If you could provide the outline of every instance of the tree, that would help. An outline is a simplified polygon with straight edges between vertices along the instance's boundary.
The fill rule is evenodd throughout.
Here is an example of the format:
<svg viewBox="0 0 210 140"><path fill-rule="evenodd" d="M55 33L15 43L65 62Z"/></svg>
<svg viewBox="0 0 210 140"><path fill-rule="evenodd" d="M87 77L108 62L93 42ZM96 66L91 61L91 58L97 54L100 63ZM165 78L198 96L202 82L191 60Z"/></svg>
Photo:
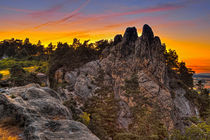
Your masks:
<svg viewBox="0 0 210 140"><path fill-rule="evenodd" d="M19 65L15 65L9 70L10 72L11 77L18 77L23 75L27 72Z"/></svg>
<svg viewBox="0 0 210 140"><path fill-rule="evenodd" d="M29 38L26 38L24 42L24 44L30 44Z"/></svg>
<svg viewBox="0 0 210 140"><path fill-rule="evenodd" d="M180 62L182 63L179 63L178 67L179 67L178 71L180 79L185 83L188 87L193 88L194 84L193 86L193 77L192 77L194 73L195 72L190 69L186 67L185 62Z"/></svg>
<svg viewBox="0 0 210 140"><path fill-rule="evenodd" d="M166 64L170 70L174 70L178 68L178 56L175 50L173 50L169 49L168 51L166 50L164 54L166 62Z"/></svg>
<svg viewBox="0 0 210 140"><path fill-rule="evenodd" d="M199 91L202 91L204 88L204 84L202 80L199 80L197 84L196 85Z"/></svg>
<svg viewBox="0 0 210 140"><path fill-rule="evenodd" d="M41 46L41 41L39 40L37 44L37 46Z"/></svg>

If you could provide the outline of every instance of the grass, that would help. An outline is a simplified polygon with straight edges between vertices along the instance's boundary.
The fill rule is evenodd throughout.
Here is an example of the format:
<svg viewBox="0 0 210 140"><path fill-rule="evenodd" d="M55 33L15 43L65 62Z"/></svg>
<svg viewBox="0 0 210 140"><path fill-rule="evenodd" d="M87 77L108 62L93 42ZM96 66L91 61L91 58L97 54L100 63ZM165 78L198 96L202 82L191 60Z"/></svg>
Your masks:
<svg viewBox="0 0 210 140"><path fill-rule="evenodd" d="M13 119L15 118L9 117L7 118L6 118L3 120L1 120L0 127L0 140L21 140L21 137L20 139L19 134L23 133L22 132L16 121Z"/></svg>
<svg viewBox="0 0 210 140"><path fill-rule="evenodd" d="M5 130L1 128L0 129L0 140L18 140L18 136L10 136L12 135L8 132L10 131Z"/></svg>
<svg viewBox="0 0 210 140"><path fill-rule="evenodd" d="M9 78L10 77L10 73L8 69L4 69L6 70L0 70L0 74L4 75L3 76L2 80L5 80Z"/></svg>
<svg viewBox="0 0 210 140"><path fill-rule="evenodd" d="M3 69L5 70L0 70L0 74L4 75L3 76L2 80L5 80L9 78L10 76L10 74L9 69ZM29 72L35 72L35 71L37 67L38 66L32 66L30 67L24 67L24 71L25 70Z"/></svg>
<svg viewBox="0 0 210 140"><path fill-rule="evenodd" d="M5 80L9 78L10 76L9 69L13 67L14 65L18 65L24 68L26 71L31 72L35 72L38 68L42 70L41 68L45 67L44 71L47 68L48 64L46 61L30 60L22 60L11 58L8 58L0 60L0 74L4 75L3 76L2 80Z"/></svg>
<svg viewBox="0 0 210 140"><path fill-rule="evenodd" d="M29 67L39 65L43 62L35 60L17 60L13 58L8 58L6 59L0 60L0 70L8 69L14 66L15 65L20 65L22 67Z"/></svg>

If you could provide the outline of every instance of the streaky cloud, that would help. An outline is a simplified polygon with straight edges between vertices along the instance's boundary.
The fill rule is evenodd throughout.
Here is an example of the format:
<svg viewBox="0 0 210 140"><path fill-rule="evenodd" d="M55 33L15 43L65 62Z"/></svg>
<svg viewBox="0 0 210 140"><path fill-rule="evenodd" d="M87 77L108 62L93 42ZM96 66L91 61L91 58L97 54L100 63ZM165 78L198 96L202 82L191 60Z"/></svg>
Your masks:
<svg viewBox="0 0 210 140"><path fill-rule="evenodd" d="M58 4L53 5L46 9L42 10L33 10L23 9L8 7L0 6L0 9L2 9L10 11L25 13L29 15L29 16L36 17L44 17L55 14L57 12L61 10L67 3L71 2L75 2L77 0L67 0L63 2Z"/></svg>
<svg viewBox="0 0 210 140"><path fill-rule="evenodd" d="M73 11L67 16L61 19L53 21L50 21L43 24L39 25L33 28L37 29L48 25L50 25L59 24L65 22L74 17L80 14L79 11L85 7L90 1L91 0L86 0L85 2L76 9Z"/></svg>
<svg viewBox="0 0 210 140"><path fill-rule="evenodd" d="M185 6L181 4L164 4L162 5L158 5L151 7L144 8L133 10L128 11L124 12L115 12L99 14L90 15L86 15L82 17L81 17L75 21L71 22L72 25L77 24L86 23L99 20L104 20L116 18L126 16L133 15L137 15L147 13L162 12L166 11L175 10L181 8L182 8Z"/></svg>
<svg viewBox="0 0 210 140"><path fill-rule="evenodd" d="M57 4L59 5L55 5L51 7L48 9L40 11L36 11L29 14L30 16L37 17L42 17L54 14L55 13L63 8L64 4Z"/></svg>
<svg viewBox="0 0 210 140"><path fill-rule="evenodd" d="M23 9L21 9L9 7L0 6L0 9L4 9L5 10L17 12L28 13L28 14L35 11L31 10Z"/></svg>
<svg viewBox="0 0 210 140"><path fill-rule="evenodd" d="M152 7L151 7L140 9L130 11L117 13L113 13L109 15L106 15L102 16L103 18L106 17L114 17L121 16L134 15L146 13L151 13L155 12L168 11L177 9L185 7L183 5L171 4L162 4L164 5L159 5Z"/></svg>

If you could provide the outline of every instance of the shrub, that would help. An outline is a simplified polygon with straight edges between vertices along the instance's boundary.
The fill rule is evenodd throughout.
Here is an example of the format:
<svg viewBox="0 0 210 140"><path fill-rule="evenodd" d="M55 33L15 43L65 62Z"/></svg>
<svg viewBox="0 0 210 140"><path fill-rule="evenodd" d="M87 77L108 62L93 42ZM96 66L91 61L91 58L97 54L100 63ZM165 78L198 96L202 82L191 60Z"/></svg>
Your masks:
<svg viewBox="0 0 210 140"><path fill-rule="evenodd" d="M170 140L206 140L210 139L210 125L206 124L205 122L201 122L201 123L191 125L191 126L186 128L185 131L185 133L183 134L178 130L174 130L170 137Z"/></svg>
<svg viewBox="0 0 210 140"><path fill-rule="evenodd" d="M111 88L105 87L100 88L102 89L97 90L95 94L98 95L93 97L87 102L86 103L84 107L84 111L90 114L90 122L88 126L89 129L97 136L101 139L105 140L109 138L110 136L112 139L119 130L119 128L117 128L117 123L116 125L117 120L119 107L118 106L118 102L114 97L113 90L112 92Z"/></svg>
<svg viewBox="0 0 210 140"><path fill-rule="evenodd" d="M80 115L81 121L81 122L87 126L88 126L88 125L90 122L90 114L86 113L88 112L82 112L84 113Z"/></svg>
<svg viewBox="0 0 210 140"><path fill-rule="evenodd" d="M3 77L3 74L0 74L0 81Z"/></svg>
<svg viewBox="0 0 210 140"><path fill-rule="evenodd" d="M20 66L18 65L13 66L10 70L10 74L11 74L9 81L11 82L10 86L22 86L26 85L30 83L36 83L41 84L40 80L37 78L35 73L31 73L27 72Z"/></svg>

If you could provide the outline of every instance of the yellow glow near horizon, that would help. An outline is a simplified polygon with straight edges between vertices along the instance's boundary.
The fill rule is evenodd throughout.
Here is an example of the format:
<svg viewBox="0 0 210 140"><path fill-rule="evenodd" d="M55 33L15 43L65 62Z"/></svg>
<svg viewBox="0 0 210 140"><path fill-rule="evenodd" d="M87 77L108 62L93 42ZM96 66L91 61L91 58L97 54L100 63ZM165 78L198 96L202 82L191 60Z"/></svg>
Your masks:
<svg viewBox="0 0 210 140"><path fill-rule="evenodd" d="M121 27L120 29L107 31L108 30L102 29L91 30L70 32L58 31L35 31L33 30L29 32L30 31L17 31L19 30L11 31L5 31L0 32L0 40L9 39L13 38L18 39L25 40L26 37L30 39L30 43L31 42L36 44L40 39L42 43L42 44L46 46L51 42L55 45L59 42L63 42L72 43L73 39L73 38L77 38L81 40L82 41L86 40L90 40L90 42L94 42L103 39L113 39L116 34L124 34L124 29L123 31ZM154 34L159 36L162 42L166 44L167 49L171 49L175 50L178 54L180 62L181 61L185 61L189 67L190 66L194 71L199 72L210 72L210 64L206 62L210 61L210 51L209 46L210 48L210 42L203 42L199 40L194 40L186 39L182 39L170 37L170 35L166 36L161 32L156 31L156 27L155 26L154 31L155 29ZM141 29L137 32L141 33ZM199 66L203 66L199 69ZM200 69L204 68L203 70Z"/></svg>

